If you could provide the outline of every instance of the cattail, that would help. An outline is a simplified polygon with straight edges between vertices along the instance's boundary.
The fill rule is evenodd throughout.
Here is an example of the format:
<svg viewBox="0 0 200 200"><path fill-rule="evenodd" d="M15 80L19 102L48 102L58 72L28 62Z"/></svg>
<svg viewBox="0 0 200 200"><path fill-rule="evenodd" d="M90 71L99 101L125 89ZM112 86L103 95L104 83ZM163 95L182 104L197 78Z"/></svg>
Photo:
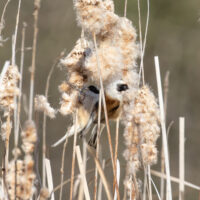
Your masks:
<svg viewBox="0 0 200 200"><path fill-rule="evenodd" d="M129 109L129 113L127 113L127 119L128 123L126 123L124 135L125 143L127 147L124 153L124 156L127 162L127 168L128 174L134 174L138 170L142 163L145 165L149 165L154 164L157 160L157 153L156 142L160 132L159 124L160 122L159 115L159 111L157 103L155 97L147 85L146 85L139 89L136 97L133 104L129 106L133 109Z"/></svg>
<svg viewBox="0 0 200 200"><path fill-rule="evenodd" d="M35 100L35 108L37 111L41 111L45 113L45 114L51 118L55 118L56 111L51 107L45 96L41 95L36 95Z"/></svg>
<svg viewBox="0 0 200 200"><path fill-rule="evenodd" d="M110 30L115 24L117 22L118 16L113 13L114 7L111 2L110 0L108 5L100 0L75 0L74 2L74 6L77 12L77 18L78 24L82 27L84 31L88 32L89 34L93 34L93 33L97 35L99 34L103 35L109 32L109 28Z"/></svg>
<svg viewBox="0 0 200 200"><path fill-rule="evenodd" d="M34 162L31 156L27 157L26 156L24 160L13 160L9 163L8 170L6 174L6 182L8 190L9 199L13 200L17 198L16 197L19 199L25 200L29 199L33 196L34 190L35 192L34 181L36 176L33 170L33 166Z"/></svg>
<svg viewBox="0 0 200 200"><path fill-rule="evenodd" d="M40 193L39 200L47 200L50 196L49 190L46 188L42 188L40 191Z"/></svg>
<svg viewBox="0 0 200 200"><path fill-rule="evenodd" d="M13 110L15 109L14 97L20 94L20 89L19 91L18 85L17 85L20 78L20 74L19 74L17 66L14 66L10 65L7 69L7 71L3 74L1 74L1 79L0 96L0 107L4 109L4 111Z"/></svg>
<svg viewBox="0 0 200 200"><path fill-rule="evenodd" d="M33 152L35 148L35 144L37 140L37 134L35 125L33 121L26 121L26 122L21 135L22 137L22 147L25 153L28 154Z"/></svg>

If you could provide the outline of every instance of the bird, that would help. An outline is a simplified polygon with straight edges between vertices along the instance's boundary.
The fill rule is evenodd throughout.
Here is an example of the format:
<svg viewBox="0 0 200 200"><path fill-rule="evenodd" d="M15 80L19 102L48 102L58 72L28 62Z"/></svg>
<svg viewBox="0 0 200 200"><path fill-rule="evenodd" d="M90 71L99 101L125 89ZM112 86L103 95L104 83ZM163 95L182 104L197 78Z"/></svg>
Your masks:
<svg viewBox="0 0 200 200"><path fill-rule="evenodd" d="M52 147L55 147L64 142L66 138L72 136L76 130L80 137L83 137L88 133L92 126L94 126L93 127L88 143L91 147L96 148L98 130L97 132L98 115L99 101L99 94L100 96L99 88L93 85L88 85L90 86L85 87L81 90L79 95L78 97L77 116L77 120L62 138L52 145ZM105 99L107 111L108 119L111 120L116 120L120 115L122 109L123 101L123 93L130 88L128 86L123 80L119 79L121 80L116 80L106 85L104 89ZM105 120L103 107L102 105L101 123L100 132L102 131L104 126Z"/></svg>

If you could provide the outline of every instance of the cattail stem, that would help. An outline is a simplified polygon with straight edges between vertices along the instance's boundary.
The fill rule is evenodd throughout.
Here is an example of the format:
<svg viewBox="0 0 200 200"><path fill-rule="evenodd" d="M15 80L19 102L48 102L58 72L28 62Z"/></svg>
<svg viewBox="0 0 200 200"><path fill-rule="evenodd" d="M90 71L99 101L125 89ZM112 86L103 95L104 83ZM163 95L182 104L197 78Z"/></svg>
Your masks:
<svg viewBox="0 0 200 200"><path fill-rule="evenodd" d="M179 186L179 200L184 200L184 192L185 188L184 187L185 171L185 119L184 117L180 117L179 120L179 177L180 181Z"/></svg>
<svg viewBox="0 0 200 200"><path fill-rule="evenodd" d="M159 100L160 112L161 120L162 136L162 140L164 148L165 164L166 168L167 180L167 193L168 199L166 200L172 200L171 182L170 177L170 170L169 159L168 150L167 137L165 121L164 107L163 100L162 88L160 72L159 61L158 56L156 56L154 57L155 63L156 74L157 80L158 94Z"/></svg>
<svg viewBox="0 0 200 200"><path fill-rule="evenodd" d="M102 104L101 99L102 101L102 90L100 90L99 96L99 100L98 113L98 117L97 132L97 146L96 153L96 157L98 160L99 150L99 142L100 138L101 124L101 118ZM97 188L97 183L98 173L97 173L98 171L96 165L95 167L95 171L94 186L94 192L93 199L96 200Z"/></svg>
<svg viewBox="0 0 200 200"><path fill-rule="evenodd" d="M74 175L75 161L75 154L76 156L75 151L77 136L77 111L76 109L75 118L75 131L74 136L73 147L72 162L71 177L70 192L70 200L72 200L73 192Z"/></svg>
<svg viewBox="0 0 200 200"><path fill-rule="evenodd" d="M32 56L31 73L30 84L30 88L29 105L29 120L32 120L33 106L34 87L35 72L36 62L36 50L37 44L38 28L38 18L40 6L40 0L35 0L34 3L35 9L33 14L34 18L34 32L33 39Z"/></svg>

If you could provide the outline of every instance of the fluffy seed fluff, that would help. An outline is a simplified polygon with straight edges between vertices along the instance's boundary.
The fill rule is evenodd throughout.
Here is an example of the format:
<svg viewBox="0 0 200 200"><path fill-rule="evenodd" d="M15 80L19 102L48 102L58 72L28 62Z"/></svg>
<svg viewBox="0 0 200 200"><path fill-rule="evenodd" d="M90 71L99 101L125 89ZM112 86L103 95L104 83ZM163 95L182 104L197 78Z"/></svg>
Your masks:
<svg viewBox="0 0 200 200"><path fill-rule="evenodd" d="M17 66L13 66L11 64L7 69L4 74L1 74L1 79L0 96L0 106L4 111L13 110L15 109L14 97L19 95L20 93L20 91L18 87L18 82L20 78L20 74L18 70Z"/></svg>
<svg viewBox="0 0 200 200"><path fill-rule="evenodd" d="M55 118L56 111L50 106L49 102L48 102L46 97L42 95L36 95L35 100L35 108L37 111L41 111L45 113L45 114L51 118Z"/></svg>
<svg viewBox="0 0 200 200"><path fill-rule="evenodd" d="M128 122L125 128L124 137L125 139L126 149L124 152L124 156L127 162L127 170L128 174L134 174L138 170L142 163L145 165L150 165L156 163L157 159L157 152L156 143L158 136L159 138L160 130L159 124L160 124L159 110L155 96L154 96L147 85L145 85L139 89L134 101L134 103L131 110L127 113L127 117L126 121Z"/></svg>
<svg viewBox="0 0 200 200"><path fill-rule="evenodd" d="M27 121L24 127L21 135L22 139L22 148L25 154L24 159L18 159L18 155L16 160L11 160L8 165L8 168L6 172L6 186L8 191L9 199L13 200L15 199L19 199L24 200L31 199L35 191L34 182L36 178L36 175L34 171L34 166L33 153L37 139L37 135L35 125L33 121ZM15 154L20 155L20 149L14 149L13 152L15 156Z"/></svg>

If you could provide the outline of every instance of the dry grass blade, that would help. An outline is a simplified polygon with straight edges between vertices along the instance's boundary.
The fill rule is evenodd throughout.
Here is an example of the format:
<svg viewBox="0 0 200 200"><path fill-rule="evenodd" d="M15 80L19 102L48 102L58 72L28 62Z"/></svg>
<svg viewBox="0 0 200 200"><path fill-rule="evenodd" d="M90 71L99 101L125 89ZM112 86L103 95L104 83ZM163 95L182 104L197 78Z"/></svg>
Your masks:
<svg viewBox="0 0 200 200"><path fill-rule="evenodd" d="M62 160L61 165L61 170L60 168L61 174L61 185L59 197L59 200L63 199L62 198L63 183L64 177L64 160L65 156L66 148L68 142L68 138L67 137L63 146Z"/></svg>
<svg viewBox="0 0 200 200"><path fill-rule="evenodd" d="M76 146L76 153L78 162L79 168L81 174L82 180L84 184L83 184L85 196L86 200L90 200L90 197L88 188L87 181L86 179L84 166L83 161L81 156L80 147L78 146Z"/></svg>
<svg viewBox="0 0 200 200"><path fill-rule="evenodd" d="M72 200L73 192L74 175L75 161L75 151L77 136L77 111L76 109L75 118L75 131L74 136L73 147L72 162L71 177L70 192L70 200Z"/></svg>
<svg viewBox="0 0 200 200"><path fill-rule="evenodd" d="M90 147L88 145L88 150L91 155L93 156L95 162L95 166L96 165L100 176L104 186L106 192L107 198L108 200L112 200L113 199L110 191L110 186L109 188L108 182L106 178L102 168L99 161L96 157L94 153L92 151Z"/></svg>
<svg viewBox="0 0 200 200"><path fill-rule="evenodd" d="M99 151L99 143L100 139L101 125L101 119L102 103L102 91L100 90L99 96L99 100L98 113L98 117L97 132L97 143L96 156L98 159ZM94 188L94 192L93 199L96 200L97 187L97 183L98 173L96 165L95 167L95 173Z"/></svg>
<svg viewBox="0 0 200 200"><path fill-rule="evenodd" d="M53 189L54 188L53 185L53 180L51 167L50 160L49 159L45 159L46 172L47 174L48 188L51 193L51 200L54 200L55 199Z"/></svg>
<svg viewBox="0 0 200 200"><path fill-rule="evenodd" d="M98 193L98 200L101 200L102 198L102 181L100 178L99 182ZM102 163L102 169L104 172L105 164L105 158Z"/></svg>
<svg viewBox="0 0 200 200"><path fill-rule="evenodd" d="M184 194L185 190L184 187L185 171L185 119L184 117L180 117L179 120L179 177L180 181L179 186L179 200L184 200Z"/></svg>
<svg viewBox="0 0 200 200"><path fill-rule="evenodd" d="M170 177L170 170L169 161L168 150L167 137L165 121L165 117L164 108L163 99L162 88L160 72L159 61L158 56L156 56L154 57L155 61L155 66L156 72L157 84L158 90L159 104L160 108L161 122L162 136L162 140L164 148L165 163L167 178L167 195L169 200L172 200L171 182Z"/></svg>
<svg viewBox="0 0 200 200"><path fill-rule="evenodd" d="M189 182L185 181L184 180L184 185L193 189L200 191L200 186L198 186ZM151 169L151 174L158 177L163 177L164 179L168 179L167 178L166 174L163 174L157 171ZM170 179L172 182L180 184L178 183L180 183L180 179L172 176L171 175Z"/></svg>

